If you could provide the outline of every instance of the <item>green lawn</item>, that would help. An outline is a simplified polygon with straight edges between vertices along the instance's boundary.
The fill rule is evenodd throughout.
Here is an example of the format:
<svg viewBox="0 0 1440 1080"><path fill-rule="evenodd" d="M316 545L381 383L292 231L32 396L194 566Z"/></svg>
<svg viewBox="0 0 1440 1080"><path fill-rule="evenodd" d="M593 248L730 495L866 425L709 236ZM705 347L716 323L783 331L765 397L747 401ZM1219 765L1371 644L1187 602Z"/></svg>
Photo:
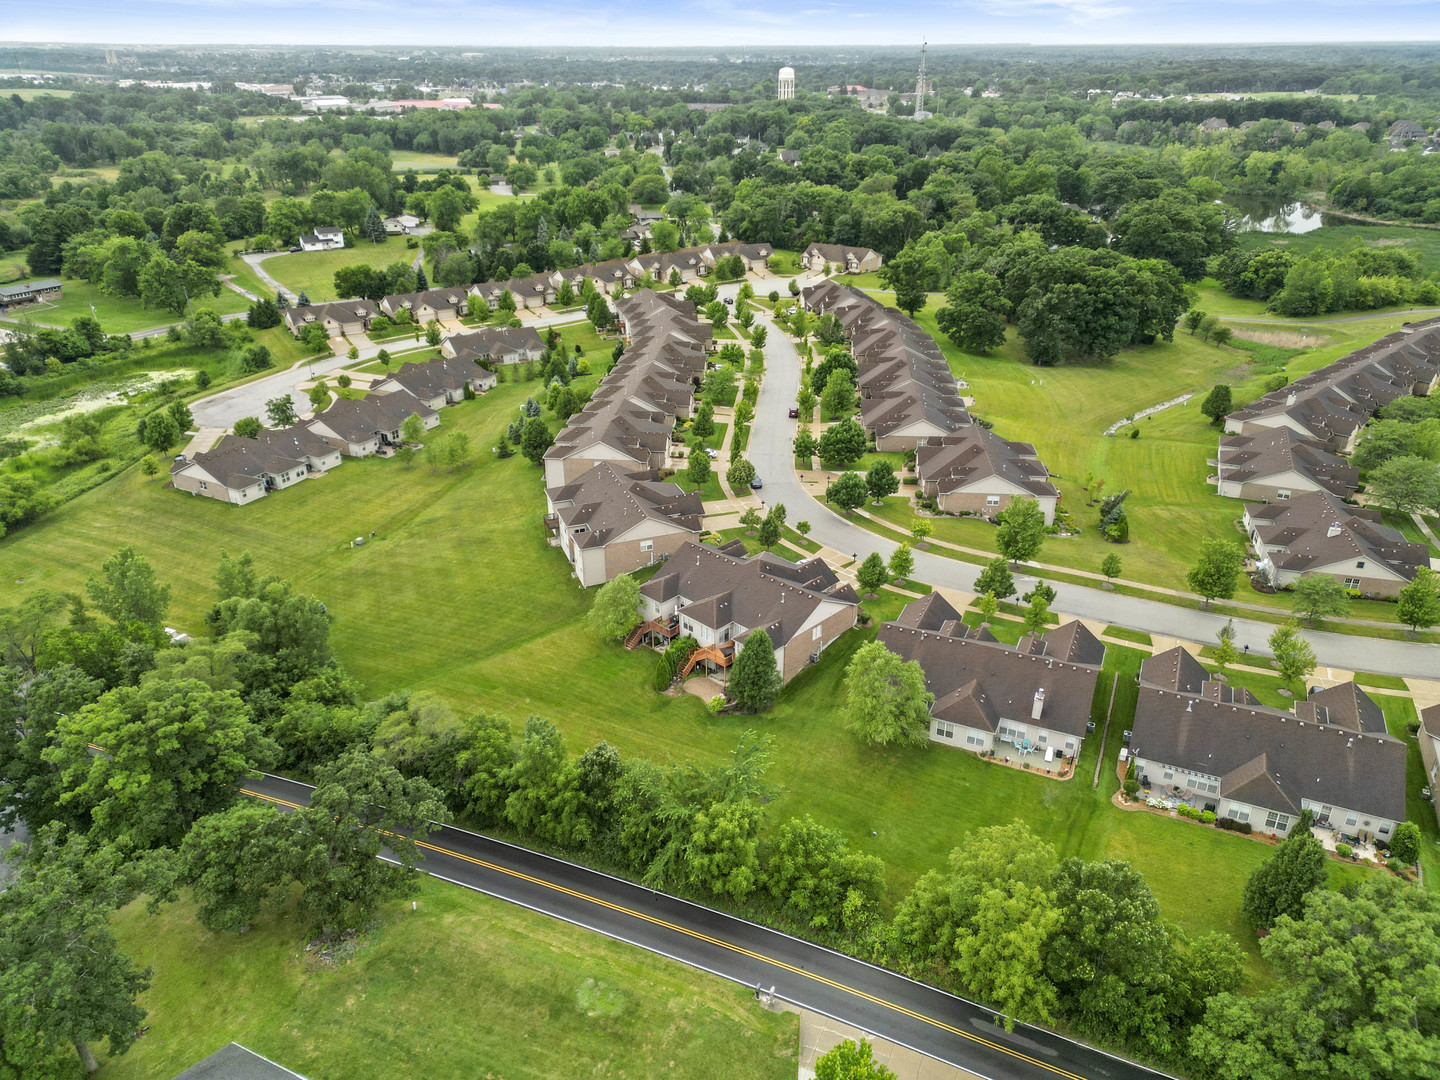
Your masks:
<svg viewBox="0 0 1440 1080"><path fill-rule="evenodd" d="M407 248L402 239L392 238L380 244L366 242L334 251L300 252L274 256L265 261L264 269L294 294L304 291L314 303L338 300L334 287L333 273L341 267L360 264L383 268L397 262L411 263L420 250Z"/></svg>
<svg viewBox="0 0 1440 1080"><path fill-rule="evenodd" d="M1340 254L1358 240L1363 246L1380 247L1402 247L1421 256L1421 273L1426 275L1440 270L1440 230L1392 226L1356 225L1328 225L1304 234L1277 234L1248 231L1237 234L1238 244L1244 248L1272 249L1278 248L1300 255L1317 249Z"/></svg>
<svg viewBox="0 0 1440 1080"><path fill-rule="evenodd" d="M146 307L136 298L116 298L103 293L94 285L82 279L63 278L63 296L58 302L35 305L19 310L11 317L11 321L27 318L38 324L65 327L78 316L95 314L106 333L127 334L184 321L184 317L167 310ZM196 308L207 308L224 314L248 310L249 301L222 285L219 296L194 297L193 303Z"/></svg>
<svg viewBox="0 0 1440 1080"><path fill-rule="evenodd" d="M434 1080L600 1076L671 1077L681 1080L794 1077L798 1058L798 1018L768 1011L755 1004L751 991L582 929L442 882L425 882L413 913L408 902L393 904L350 962L327 968L302 951L303 931L288 919L268 918L244 936L210 934L194 920L191 904L179 903L150 918L137 902L115 919L121 945L140 965L153 967L153 987L142 997L148 1030L131 1050L96 1074L105 1080L171 1077L233 1039L296 1072L329 1080L367 1080L383 1076L421 1076Z"/></svg>

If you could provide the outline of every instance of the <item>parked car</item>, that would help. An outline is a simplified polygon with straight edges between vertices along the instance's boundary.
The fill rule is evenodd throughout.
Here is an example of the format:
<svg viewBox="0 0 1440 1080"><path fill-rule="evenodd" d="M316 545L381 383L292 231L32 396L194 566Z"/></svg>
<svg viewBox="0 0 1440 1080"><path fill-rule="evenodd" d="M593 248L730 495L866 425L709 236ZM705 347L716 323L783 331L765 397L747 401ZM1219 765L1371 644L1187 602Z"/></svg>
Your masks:
<svg viewBox="0 0 1440 1080"><path fill-rule="evenodd" d="M722 301L727 305L733 306L735 301L733 297L727 297Z"/></svg>
<svg viewBox="0 0 1440 1080"><path fill-rule="evenodd" d="M799 418L799 410L798 406L792 406L788 411L788 416L791 418Z"/></svg>
<svg viewBox="0 0 1440 1080"><path fill-rule="evenodd" d="M763 483L760 477L757 475L750 481L750 488L753 490L758 490L763 487Z"/></svg>
<svg viewBox="0 0 1440 1080"><path fill-rule="evenodd" d="M719 454L718 450L707 447L705 451L707 456L712 459L718 459Z"/></svg>

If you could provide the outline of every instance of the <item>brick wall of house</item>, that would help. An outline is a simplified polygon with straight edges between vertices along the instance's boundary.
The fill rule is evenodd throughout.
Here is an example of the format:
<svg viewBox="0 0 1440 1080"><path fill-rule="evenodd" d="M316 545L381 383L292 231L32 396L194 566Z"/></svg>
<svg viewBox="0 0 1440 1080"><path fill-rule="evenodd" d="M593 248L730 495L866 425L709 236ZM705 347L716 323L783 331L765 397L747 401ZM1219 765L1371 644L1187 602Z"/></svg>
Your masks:
<svg viewBox="0 0 1440 1080"><path fill-rule="evenodd" d="M783 680L787 683L808 665L810 653L822 651L841 635L855 625L858 607L848 605L839 611L827 617L820 623L821 637L817 641L811 637L813 628L807 629L785 646L781 672Z"/></svg>

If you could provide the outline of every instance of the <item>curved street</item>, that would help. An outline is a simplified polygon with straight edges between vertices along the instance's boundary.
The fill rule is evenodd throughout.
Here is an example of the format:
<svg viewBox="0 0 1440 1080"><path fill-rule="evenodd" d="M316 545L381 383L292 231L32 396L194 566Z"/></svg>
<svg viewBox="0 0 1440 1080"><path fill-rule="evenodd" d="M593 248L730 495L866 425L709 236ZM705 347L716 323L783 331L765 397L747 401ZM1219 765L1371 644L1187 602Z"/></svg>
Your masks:
<svg viewBox="0 0 1440 1080"><path fill-rule="evenodd" d="M797 421L787 416L799 386L802 364L792 340L763 314L758 320L767 326L765 374L746 453L764 482L765 502L784 502L791 521L806 519L813 525L810 538L862 560L872 550L887 558L899 545L850 521L830 509L797 479L792 447ZM1051 582L1056 591L1054 611L1199 643L1212 643L1229 618L1216 614L1065 583ZM1428 644L1304 630L1321 666L1402 676L1440 677L1440 648ZM981 566L916 550L914 577L932 585L970 592ZM1267 640L1275 624L1235 618L1236 644L1258 655L1269 655ZM1022 593L1031 587L1035 577L1016 574L1017 587Z"/></svg>
<svg viewBox="0 0 1440 1080"><path fill-rule="evenodd" d="M455 827L440 826L421 844L424 869L434 877L562 920L683 963L744 986L764 989L780 1000L822 1014L969 1071L986 1080L1165 1080L1166 1075L1040 1028L1017 1024L1011 1033L996 1023L993 1011L895 973L731 915L563 860ZM289 810L308 803L313 787L268 774L246 783L243 793Z"/></svg>

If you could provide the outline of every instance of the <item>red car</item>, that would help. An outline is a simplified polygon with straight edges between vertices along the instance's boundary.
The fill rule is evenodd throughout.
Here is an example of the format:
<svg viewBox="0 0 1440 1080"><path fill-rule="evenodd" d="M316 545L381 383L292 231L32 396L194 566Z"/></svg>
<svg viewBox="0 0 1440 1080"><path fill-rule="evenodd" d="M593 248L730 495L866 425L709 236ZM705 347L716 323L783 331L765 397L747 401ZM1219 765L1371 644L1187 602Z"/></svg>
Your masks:
<svg viewBox="0 0 1440 1080"><path fill-rule="evenodd" d="M798 406L792 406L788 411L788 416L791 418L799 418L799 411Z"/></svg>

